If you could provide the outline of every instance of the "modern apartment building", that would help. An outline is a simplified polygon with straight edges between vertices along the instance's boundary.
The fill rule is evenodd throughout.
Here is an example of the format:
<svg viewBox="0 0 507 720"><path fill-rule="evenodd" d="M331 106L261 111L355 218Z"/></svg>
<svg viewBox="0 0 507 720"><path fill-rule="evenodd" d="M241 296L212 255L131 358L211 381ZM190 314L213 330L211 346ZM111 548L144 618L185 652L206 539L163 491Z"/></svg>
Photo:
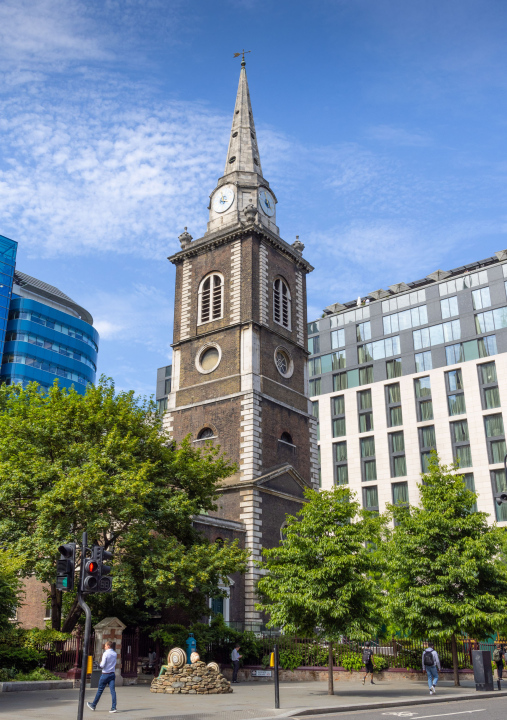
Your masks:
<svg viewBox="0 0 507 720"><path fill-rule="evenodd" d="M57 288L30 276L15 269L17 243L0 235L0 347L2 362L0 369L0 383L10 384L37 381L42 388L49 388L57 378L62 387L74 386L79 394L84 394L88 383L94 383L96 377L99 334L93 327L93 319L90 313Z"/></svg>
<svg viewBox="0 0 507 720"><path fill-rule="evenodd" d="M308 324L310 394L318 424L320 482L323 489L347 482L367 509L382 511L387 503L417 502L418 486L433 448L437 450L444 464L458 459L469 488L478 493L477 508L490 514L492 519L507 523L507 505L497 505L494 497L507 487L503 464L506 451L504 417L507 413L507 250L487 259L448 271L439 270L419 281L395 284L344 304L337 303L325 309L322 318Z"/></svg>

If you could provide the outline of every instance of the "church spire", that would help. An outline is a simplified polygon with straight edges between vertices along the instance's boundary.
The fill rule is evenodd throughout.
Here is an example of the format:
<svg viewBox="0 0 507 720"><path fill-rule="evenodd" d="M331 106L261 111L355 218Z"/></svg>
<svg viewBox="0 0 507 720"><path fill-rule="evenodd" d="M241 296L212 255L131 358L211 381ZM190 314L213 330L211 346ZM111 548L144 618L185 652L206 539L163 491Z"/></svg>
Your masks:
<svg viewBox="0 0 507 720"><path fill-rule="evenodd" d="M226 176L234 172L254 172L262 176L262 172L252 111L245 65L244 55L243 55L236 101L235 106L230 139L224 174Z"/></svg>

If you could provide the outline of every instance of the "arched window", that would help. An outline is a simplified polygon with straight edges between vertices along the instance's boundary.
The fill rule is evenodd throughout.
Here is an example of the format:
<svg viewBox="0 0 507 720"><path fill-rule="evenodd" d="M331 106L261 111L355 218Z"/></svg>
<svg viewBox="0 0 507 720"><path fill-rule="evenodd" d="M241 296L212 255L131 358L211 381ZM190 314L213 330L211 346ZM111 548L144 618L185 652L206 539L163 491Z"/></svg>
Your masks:
<svg viewBox="0 0 507 720"><path fill-rule="evenodd" d="M291 329L291 297L289 288L286 282L280 278L274 280L273 291L273 313L274 321L279 324L288 329Z"/></svg>
<svg viewBox="0 0 507 720"><path fill-rule="evenodd" d="M206 428L201 429L198 434L197 439L200 440L212 438L214 437L214 433L212 429L208 427L204 427Z"/></svg>
<svg viewBox="0 0 507 720"><path fill-rule="evenodd" d="M223 314L223 276L218 273L213 273L204 278L199 288L199 295L198 300L199 304L198 323L201 324L222 318Z"/></svg>
<svg viewBox="0 0 507 720"><path fill-rule="evenodd" d="M287 432L283 432L280 439L282 441L291 444L293 444L293 440L291 435Z"/></svg>

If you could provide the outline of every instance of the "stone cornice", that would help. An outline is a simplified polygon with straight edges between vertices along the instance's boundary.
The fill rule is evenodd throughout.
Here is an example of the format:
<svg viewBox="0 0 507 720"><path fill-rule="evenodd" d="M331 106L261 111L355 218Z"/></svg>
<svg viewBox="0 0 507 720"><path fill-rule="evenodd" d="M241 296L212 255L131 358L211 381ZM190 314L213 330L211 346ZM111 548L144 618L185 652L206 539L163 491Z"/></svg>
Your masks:
<svg viewBox="0 0 507 720"><path fill-rule="evenodd" d="M173 255L168 257L168 260L174 264L178 264L187 259L209 252L209 250L231 242L241 237L250 232L260 237L282 253L289 257L299 269L303 270L308 273L314 270L313 266L306 260L286 242L259 224L255 223L245 224L239 223L224 232L223 230L215 232L194 241L188 246Z"/></svg>

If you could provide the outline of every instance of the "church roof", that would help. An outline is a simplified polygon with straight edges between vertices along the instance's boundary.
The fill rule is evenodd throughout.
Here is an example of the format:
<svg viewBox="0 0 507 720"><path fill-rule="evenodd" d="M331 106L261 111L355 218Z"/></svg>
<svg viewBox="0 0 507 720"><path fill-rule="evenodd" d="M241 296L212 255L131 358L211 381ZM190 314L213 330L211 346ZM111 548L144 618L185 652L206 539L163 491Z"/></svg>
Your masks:
<svg viewBox="0 0 507 720"><path fill-rule="evenodd" d="M255 172L262 176L262 171L250 98L244 59L241 64L240 76L234 112L228 151L225 165L224 176L238 171Z"/></svg>

